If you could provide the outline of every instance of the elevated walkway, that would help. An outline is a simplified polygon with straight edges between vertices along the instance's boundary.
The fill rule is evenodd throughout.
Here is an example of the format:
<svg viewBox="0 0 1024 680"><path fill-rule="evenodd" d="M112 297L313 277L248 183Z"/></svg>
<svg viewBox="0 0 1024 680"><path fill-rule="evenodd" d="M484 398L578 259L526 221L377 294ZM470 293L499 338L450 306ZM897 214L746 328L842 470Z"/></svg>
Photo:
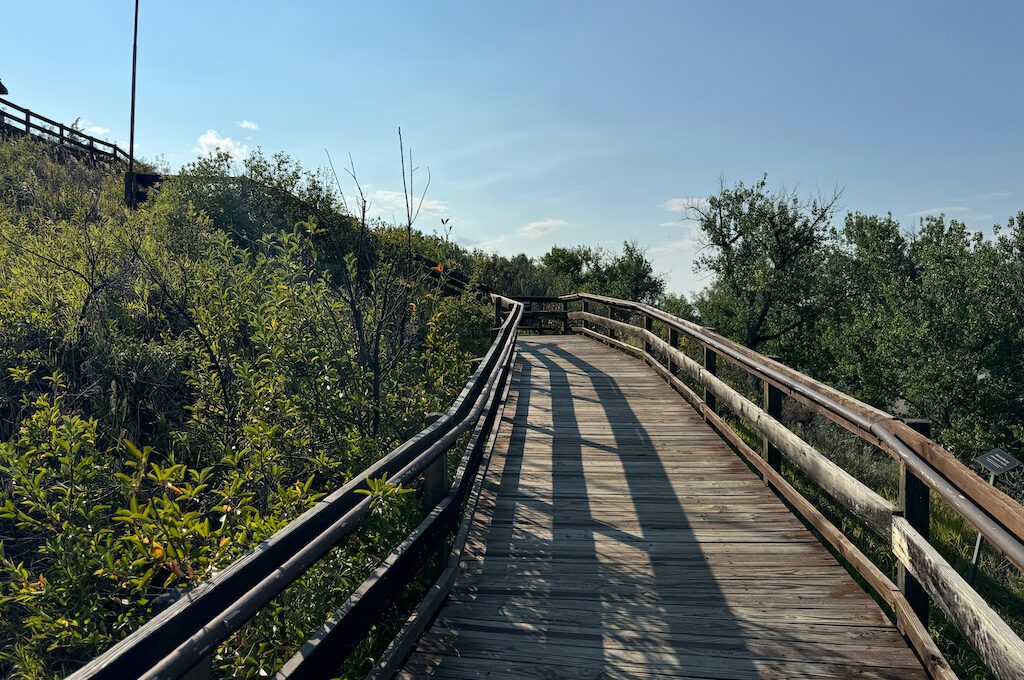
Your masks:
<svg viewBox="0 0 1024 680"><path fill-rule="evenodd" d="M519 360L458 577L449 598L402 672L404 678L623 678L646 677L727 678L924 678L921 663L883 611L800 521L680 396L643 363L585 336L522 337Z"/></svg>

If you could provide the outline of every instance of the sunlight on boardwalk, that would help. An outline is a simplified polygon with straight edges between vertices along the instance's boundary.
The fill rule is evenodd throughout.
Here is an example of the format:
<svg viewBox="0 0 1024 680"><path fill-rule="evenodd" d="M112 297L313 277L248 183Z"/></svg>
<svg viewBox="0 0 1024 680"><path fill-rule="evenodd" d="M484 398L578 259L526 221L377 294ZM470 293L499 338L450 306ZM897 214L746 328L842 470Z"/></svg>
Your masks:
<svg viewBox="0 0 1024 680"><path fill-rule="evenodd" d="M409 660L402 677L501 678L697 677L701 678L802 677L925 678L913 653L879 608L805 528L680 397L640 362L586 338L566 336L521 339L521 358L458 581L436 621Z"/></svg>

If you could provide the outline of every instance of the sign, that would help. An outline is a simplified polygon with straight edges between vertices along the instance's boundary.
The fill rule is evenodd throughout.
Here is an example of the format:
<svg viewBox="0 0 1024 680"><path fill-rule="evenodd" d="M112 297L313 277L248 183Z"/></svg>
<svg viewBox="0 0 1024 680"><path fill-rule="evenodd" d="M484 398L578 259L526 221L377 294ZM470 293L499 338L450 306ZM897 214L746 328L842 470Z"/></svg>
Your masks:
<svg viewBox="0 0 1024 680"><path fill-rule="evenodd" d="M1021 462L1008 453L999 448L995 448L975 458L974 462L984 467L993 475L999 475L1014 469L1019 466Z"/></svg>

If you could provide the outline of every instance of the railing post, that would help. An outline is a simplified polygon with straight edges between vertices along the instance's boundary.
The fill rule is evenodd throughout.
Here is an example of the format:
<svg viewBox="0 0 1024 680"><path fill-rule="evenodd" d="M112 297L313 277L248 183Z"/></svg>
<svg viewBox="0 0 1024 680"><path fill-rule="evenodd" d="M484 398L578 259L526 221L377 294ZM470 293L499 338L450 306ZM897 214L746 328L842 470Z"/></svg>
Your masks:
<svg viewBox="0 0 1024 680"><path fill-rule="evenodd" d="M562 300L562 309L564 316L563 315L562 331L564 335L568 335L570 332L570 328L568 315L569 309L569 305L568 301Z"/></svg>
<svg viewBox="0 0 1024 680"><path fill-rule="evenodd" d="M585 314L590 312L590 306L589 301L583 299L582 304L582 310ZM583 328L588 329L591 327L590 323L584 319L582 323Z"/></svg>
<svg viewBox="0 0 1024 680"><path fill-rule="evenodd" d="M763 392L763 407L768 414L777 421L781 421L783 392L766 380L762 380ZM782 460L782 455L780 450L771 444L767 436L762 434L762 454L771 468L777 472L781 472Z"/></svg>
<svg viewBox="0 0 1024 680"><path fill-rule="evenodd" d="M493 330L491 334L491 339L495 339L500 331L502 321L503 303L501 298L495 296L494 303L494 317Z"/></svg>
<svg viewBox="0 0 1024 680"><path fill-rule="evenodd" d="M717 369L717 355L715 351L704 345L703 350L703 357L704 369L712 375L716 375ZM705 386L703 392L703 399L708 408L713 412L717 413L717 400L713 393Z"/></svg>
<svg viewBox="0 0 1024 680"><path fill-rule="evenodd" d="M679 349L679 338L680 340L679 331L675 328L670 326L669 333L669 342L670 346L676 349ZM667 358L668 360L668 367L671 375L678 377L679 373L679 367L670 354Z"/></svg>
<svg viewBox="0 0 1024 680"><path fill-rule="evenodd" d="M436 459L427 466L423 473L421 492L422 507L425 515L430 513L443 499L448 491L447 451L439 454ZM435 579L445 570L447 559L447 550L446 539L442 538L433 557L429 558L425 568L426 575L431 579ZM428 425L440 417L440 413L427 414L426 420Z"/></svg>
<svg viewBox="0 0 1024 680"><path fill-rule="evenodd" d="M653 319L648 315L644 313L644 329L649 332L653 332ZM644 350L646 354L651 355L653 351L653 346L645 336L644 341Z"/></svg>
<svg viewBox="0 0 1024 680"><path fill-rule="evenodd" d="M608 319L615 321L615 309L612 305L608 305ZM609 327L608 332L608 337L612 339L617 339L617 331L613 328Z"/></svg>
<svg viewBox="0 0 1024 680"><path fill-rule="evenodd" d="M897 505L901 510L904 518L922 537L926 541L930 541L930 492L928 487L901 463L900 468L899 496ZM898 566L897 580L898 584L911 607L921 622L927 626L929 618L929 596L914 576L907 572L901 562ZM905 423L912 429L926 437L930 437L930 422L922 420L909 420Z"/></svg>

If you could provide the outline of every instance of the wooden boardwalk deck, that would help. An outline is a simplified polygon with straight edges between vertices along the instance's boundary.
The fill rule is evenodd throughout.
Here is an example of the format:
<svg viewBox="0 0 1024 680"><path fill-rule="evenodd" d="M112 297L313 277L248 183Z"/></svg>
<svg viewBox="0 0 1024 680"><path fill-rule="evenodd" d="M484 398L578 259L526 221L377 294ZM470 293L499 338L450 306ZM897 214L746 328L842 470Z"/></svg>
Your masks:
<svg viewBox="0 0 1024 680"><path fill-rule="evenodd" d="M470 678L759 678L924 678L920 662L880 609L803 525L694 412L643 363L579 335L521 339L521 357L458 580L449 599L407 663L401 677Z"/></svg>

